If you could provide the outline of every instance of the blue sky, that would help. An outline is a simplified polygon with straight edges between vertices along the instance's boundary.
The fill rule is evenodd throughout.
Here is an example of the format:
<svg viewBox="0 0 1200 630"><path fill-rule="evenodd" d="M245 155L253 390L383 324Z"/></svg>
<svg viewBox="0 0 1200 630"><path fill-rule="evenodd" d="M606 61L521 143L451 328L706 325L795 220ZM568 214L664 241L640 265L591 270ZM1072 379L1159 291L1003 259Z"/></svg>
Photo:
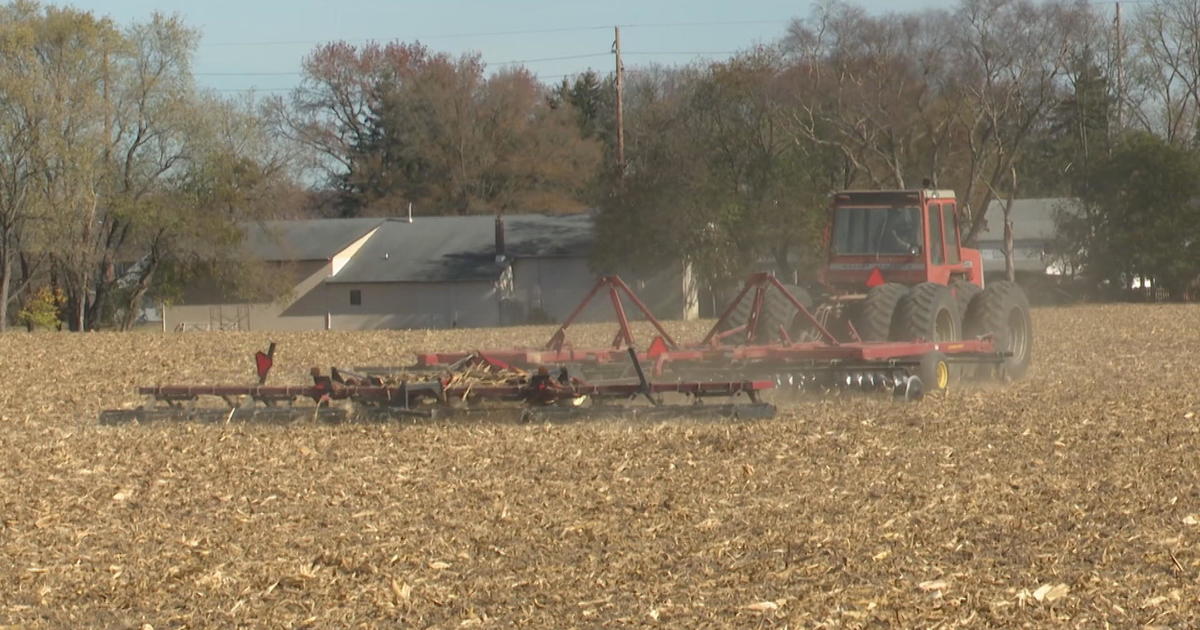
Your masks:
<svg viewBox="0 0 1200 630"><path fill-rule="evenodd" d="M476 50L492 68L504 62L519 61L547 82L591 68L607 73L614 65L610 51L614 24L621 24L626 67L648 63L679 64L706 58L722 58L732 52L780 38L790 18L807 15L813 5L808 1L746 0L739 2L712 0L524 0L504 2L477 0L420 1L396 0L185 0L76 0L68 3L48 0L109 16L121 23L146 19L152 12L177 13L202 33L194 68L200 85L229 92L254 88L265 93L290 88L298 82L299 62L316 43L335 40L421 41L433 50L459 54ZM854 4L878 12L954 6L954 0L863 0Z"/></svg>

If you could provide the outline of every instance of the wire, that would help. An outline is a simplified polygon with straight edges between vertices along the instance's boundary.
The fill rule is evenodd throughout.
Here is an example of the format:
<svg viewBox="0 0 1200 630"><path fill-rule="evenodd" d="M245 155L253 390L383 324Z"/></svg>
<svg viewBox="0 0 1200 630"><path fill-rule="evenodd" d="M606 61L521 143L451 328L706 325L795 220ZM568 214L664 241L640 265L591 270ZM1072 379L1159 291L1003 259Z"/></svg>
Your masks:
<svg viewBox="0 0 1200 630"><path fill-rule="evenodd" d="M608 30L616 26L623 28L664 28L764 24L783 24L790 23L792 19L769 19L765 20L731 20L727 21L625 24L569 27L507 31L478 32L474 33L453 33L421 38L415 38L417 41L460 38L540 34L574 32L600 30ZM236 41L216 42L201 44L201 47L262 46L312 45L332 40L282 40L278 41ZM334 40L356 43L376 41L385 41L400 39L393 36L380 38L362 38Z"/></svg>
<svg viewBox="0 0 1200 630"><path fill-rule="evenodd" d="M737 51L622 51L622 55L728 55L737 54Z"/></svg>
<svg viewBox="0 0 1200 630"><path fill-rule="evenodd" d="M579 59L601 57L606 57L612 54L611 52L603 52L564 56L526 59L487 63L488 66L502 66ZM194 72L194 76L302 76L304 72L294 71L288 72ZM677 53L681 54L694 54L692 53Z"/></svg>

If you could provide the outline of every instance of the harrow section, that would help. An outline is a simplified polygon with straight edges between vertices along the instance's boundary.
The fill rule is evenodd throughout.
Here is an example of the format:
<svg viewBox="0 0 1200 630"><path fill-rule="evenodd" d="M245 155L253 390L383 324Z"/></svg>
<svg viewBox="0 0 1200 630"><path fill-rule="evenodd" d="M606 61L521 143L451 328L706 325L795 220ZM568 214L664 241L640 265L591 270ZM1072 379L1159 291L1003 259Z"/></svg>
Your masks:
<svg viewBox="0 0 1200 630"><path fill-rule="evenodd" d="M760 418L774 416L775 407L761 400L760 393L775 386L770 380L749 380L653 382L647 379L632 349L627 352L637 375L637 381L590 383L573 376L563 367L553 376L545 366L530 372L478 355L470 355L439 375L408 374L388 379L331 368L329 375L313 367L311 386L268 386L263 384L272 365L275 343L268 352L256 354L259 385L170 385L138 388L138 393L152 402L135 409L105 410L100 417L102 425L172 419L214 422L247 421L286 422L309 418L317 421L379 420L514 416L520 420L579 420L610 417L661 418L676 416L700 417ZM203 404L220 399L225 406ZM725 402L709 404L715 398Z"/></svg>

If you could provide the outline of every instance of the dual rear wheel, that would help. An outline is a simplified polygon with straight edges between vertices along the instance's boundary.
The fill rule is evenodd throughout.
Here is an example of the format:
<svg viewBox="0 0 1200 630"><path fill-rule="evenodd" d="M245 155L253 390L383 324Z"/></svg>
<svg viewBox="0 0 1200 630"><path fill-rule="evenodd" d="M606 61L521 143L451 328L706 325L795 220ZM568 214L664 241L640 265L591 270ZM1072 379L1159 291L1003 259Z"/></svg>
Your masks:
<svg viewBox="0 0 1200 630"><path fill-rule="evenodd" d="M1015 283L1004 281L992 282L985 290L960 280L948 285L921 283L910 288L896 283L886 283L871 289L851 320L863 341L917 341L949 342L963 339L992 338L997 350L1007 354L1001 363L992 363L953 365L942 353L934 352L922 358L917 371L928 391L943 390L958 377L1017 379L1024 376L1031 362L1033 335L1028 301L1023 290Z"/></svg>

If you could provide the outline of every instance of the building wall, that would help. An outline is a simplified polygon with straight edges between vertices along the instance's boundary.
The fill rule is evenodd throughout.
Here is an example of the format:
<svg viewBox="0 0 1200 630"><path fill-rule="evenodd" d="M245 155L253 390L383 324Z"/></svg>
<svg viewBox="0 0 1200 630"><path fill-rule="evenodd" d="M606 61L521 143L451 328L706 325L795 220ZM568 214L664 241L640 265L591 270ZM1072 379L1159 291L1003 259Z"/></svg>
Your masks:
<svg viewBox="0 0 1200 630"><path fill-rule="evenodd" d="M599 276L591 270L586 258L520 258L513 263L514 298L520 301L528 315L541 315L553 322L561 322L570 314L594 286ZM622 279L646 305L656 317L664 319L692 319L697 318L694 283L689 283L690 276L673 267L654 274L621 274ZM610 297L606 289L595 296L576 321L584 322L613 321L614 315ZM636 306L622 294L623 307L630 318L641 319ZM691 301L687 300L685 287L690 287Z"/></svg>
<svg viewBox="0 0 1200 630"><path fill-rule="evenodd" d="M296 284L289 299L276 303L235 304L222 301L220 292L212 288L198 287L189 292L184 304L166 307L166 328L269 330L376 329L477 327L527 323L536 310L547 322L562 322L594 286L598 278L584 258L522 258L513 263L513 298L520 303L518 309L502 311L493 282L395 283L330 284L325 281L350 257L340 255L333 260L298 263L282 267L280 273L294 273ZM642 278L627 274L621 276L659 319L695 318L695 306L689 309L685 297L686 275L676 267ZM598 293L576 322L615 321L607 290ZM626 312L634 321L641 318L631 300L622 295ZM351 305L350 291L359 290L362 304Z"/></svg>
<svg viewBox="0 0 1200 630"><path fill-rule="evenodd" d="M1014 267L1015 271L1045 273L1048 265L1052 262L1042 255L1049 245L1047 240L1014 240ZM980 241L977 246L981 253L985 273L1003 273L1005 269L1004 248L1003 241Z"/></svg>
<svg viewBox="0 0 1200 630"><path fill-rule="evenodd" d="M457 283L395 283L325 284L310 293L311 303L314 308L328 309L332 329L351 330L414 328L482 327L500 325L499 306L492 282L461 282ZM356 290L360 292L362 304L355 306L350 304L350 292ZM304 318L308 313L296 313Z"/></svg>

